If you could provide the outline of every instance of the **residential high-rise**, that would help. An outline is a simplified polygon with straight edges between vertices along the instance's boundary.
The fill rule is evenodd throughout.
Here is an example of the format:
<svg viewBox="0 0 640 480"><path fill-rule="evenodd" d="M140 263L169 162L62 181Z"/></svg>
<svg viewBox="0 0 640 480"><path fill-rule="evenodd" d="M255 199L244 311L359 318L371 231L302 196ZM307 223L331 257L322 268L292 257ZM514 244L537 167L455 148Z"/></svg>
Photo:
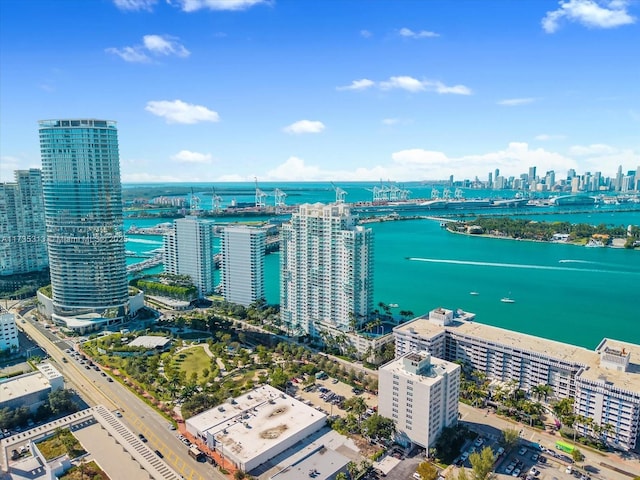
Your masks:
<svg viewBox="0 0 640 480"><path fill-rule="evenodd" d="M0 307L0 354L6 351L10 351L11 352L19 348L18 332L16 327L15 316L9 312Z"/></svg>
<svg viewBox="0 0 640 480"><path fill-rule="evenodd" d="M530 395L538 385L547 385L551 387L550 399L574 398L574 413L589 419L576 427L580 434L595 435L616 449L631 450L636 447L640 429L640 345L605 338L594 351L580 347L474 322L475 314L438 308L421 317L394 328L395 345L397 358L412 352L426 352L442 360L462 362L467 369L483 372L493 384L513 385ZM380 375L380 392L385 392Z"/></svg>
<svg viewBox="0 0 640 480"><path fill-rule="evenodd" d="M83 325L118 322L128 315L128 291L125 253L118 141L116 122L93 119L40 120L39 125L45 217L52 290L52 319L69 324L71 317L77 317L72 323L76 325L81 317Z"/></svg>
<svg viewBox="0 0 640 480"><path fill-rule="evenodd" d="M225 227L222 232L221 243L221 281L225 300L232 303L248 306L257 299L264 298L264 262L266 235L264 229L241 225Z"/></svg>
<svg viewBox="0 0 640 480"><path fill-rule="evenodd" d="M368 318L373 306L373 235L372 230L356 224L356 217L352 216L348 204L334 204L326 205L318 203L301 205L290 221L282 226L280 253L281 285L280 297L281 321L294 331L317 337L326 329L338 329L344 331L351 329L354 320L358 323Z"/></svg>
<svg viewBox="0 0 640 480"><path fill-rule="evenodd" d="M166 273L177 275L189 275L201 298L213 291L213 274L214 268L212 223L201 220L194 216L189 216L185 218L174 220L173 229L164 236L164 269Z"/></svg>
<svg viewBox="0 0 640 480"><path fill-rule="evenodd" d="M44 270L48 265L41 172L37 169L14 171L15 183L0 183L0 275L22 274Z"/></svg>
<svg viewBox="0 0 640 480"><path fill-rule="evenodd" d="M396 427L396 440L405 445L411 444L420 446L427 449L434 444L443 428L457 424L461 368L458 364L434 358L425 352L413 352L394 360L379 368L379 415L392 419Z"/></svg>

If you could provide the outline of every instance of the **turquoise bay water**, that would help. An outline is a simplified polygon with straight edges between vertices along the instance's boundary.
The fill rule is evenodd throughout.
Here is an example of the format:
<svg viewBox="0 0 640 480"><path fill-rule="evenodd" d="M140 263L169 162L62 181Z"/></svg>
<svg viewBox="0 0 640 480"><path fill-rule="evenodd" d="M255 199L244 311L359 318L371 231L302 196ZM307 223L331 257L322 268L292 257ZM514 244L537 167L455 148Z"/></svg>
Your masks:
<svg viewBox="0 0 640 480"><path fill-rule="evenodd" d="M477 314L476 321L594 349L604 336L640 344L640 313L638 297L640 290L640 252L608 248L589 248L566 245L474 237L447 233L436 221L412 220L369 224L375 233L375 303L399 304L394 311L409 310L420 316L437 307L466 310ZM540 221L564 220L597 224L640 225L640 212L613 213L567 214L530 217ZM265 257L266 296L269 303L279 303L279 257L277 253ZM127 244L127 250L148 251L160 247L162 239L157 236L135 236ZM133 223L139 226L155 225L166 219L125 220L126 227ZM499 302L506 295L516 302L511 304ZM140 260L128 259L128 264ZM469 295L472 290L479 295Z"/></svg>

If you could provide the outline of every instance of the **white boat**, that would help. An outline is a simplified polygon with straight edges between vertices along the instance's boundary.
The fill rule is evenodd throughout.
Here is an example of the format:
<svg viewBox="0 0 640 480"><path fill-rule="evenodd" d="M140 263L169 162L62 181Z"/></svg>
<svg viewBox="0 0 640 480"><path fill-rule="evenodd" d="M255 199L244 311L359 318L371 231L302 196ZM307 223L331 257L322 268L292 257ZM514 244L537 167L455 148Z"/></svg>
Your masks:
<svg viewBox="0 0 640 480"><path fill-rule="evenodd" d="M514 302L516 301L509 297L504 297L499 300L503 303L516 303Z"/></svg>
<svg viewBox="0 0 640 480"><path fill-rule="evenodd" d="M473 291L472 290L469 294L473 296L475 296L479 295L479 292Z"/></svg>

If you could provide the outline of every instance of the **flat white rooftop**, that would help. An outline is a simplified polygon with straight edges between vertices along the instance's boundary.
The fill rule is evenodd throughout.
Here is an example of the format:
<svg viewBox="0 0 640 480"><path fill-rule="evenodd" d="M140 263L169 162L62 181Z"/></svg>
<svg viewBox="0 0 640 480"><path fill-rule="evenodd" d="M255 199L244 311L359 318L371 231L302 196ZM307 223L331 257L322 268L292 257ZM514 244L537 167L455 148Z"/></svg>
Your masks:
<svg viewBox="0 0 640 480"><path fill-rule="evenodd" d="M468 337L486 342L492 348L497 349L506 348L521 352L530 352L540 357L564 362L569 365L577 365L587 368L579 377L593 379L605 378L619 388L632 391L640 391L640 345L615 340L605 339L599 348L601 351L605 346L616 349L624 349L632 354L627 372L610 370L600 366L600 353L586 348L560 342L513 331L472 321L464 321L463 318L473 318L471 314L462 311L464 315L455 319L450 325L444 326L438 325L429 320L428 314L394 328L394 332L398 332L428 338L444 332L449 332L459 337Z"/></svg>
<svg viewBox="0 0 640 480"><path fill-rule="evenodd" d="M188 419L187 423L197 430L212 435L217 444L221 444L223 452L233 455L238 461L245 463L318 422L326 420L326 415L268 385L263 385L235 399L233 403L228 402Z"/></svg>
<svg viewBox="0 0 640 480"><path fill-rule="evenodd" d="M584 371L579 377L594 381L601 381L607 383L611 383L617 387L632 392L640 393L640 345L633 344L626 342L605 338L598 347L596 351L598 358L607 349L622 351L630 355L629 365L626 372L602 367L599 363Z"/></svg>
<svg viewBox="0 0 640 480"><path fill-rule="evenodd" d="M56 378L62 377L62 375L52 364L48 363L42 363L38 365L37 364L37 368L48 380L52 380Z"/></svg>
<svg viewBox="0 0 640 480"><path fill-rule="evenodd" d="M129 347L142 347L151 349L156 348L164 348L167 344L171 342L171 338L160 336L148 336L140 336L135 339L128 344Z"/></svg>
<svg viewBox="0 0 640 480"><path fill-rule="evenodd" d="M297 462L287 467L278 473L270 477L271 480L299 480L307 478L312 478L318 480L324 480L334 478L334 475L342 469L346 467L350 460L343 455L333 450L321 447L308 456Z"/></svg>
<svg viewBox="0 0 640 480"><path fill-rule="evenodd" d="M379 369L403 376L421 384L430 386L438 382L444 374L451 374L461 367L457 364L420 353L410 353L410 354L397 358L386 364ZM418 363L424 362L426 358L429 358L427 368L419 373L414 373L406 369L406 362L411 361Z"/></svg>
<svg viewBox="0 0 640 480"><path fill-rule="evenodd" d="M0 404L28 395L48 390L50 387L50 383L47 377L43 373L39 372L31 372L0 383Z"/></svg>

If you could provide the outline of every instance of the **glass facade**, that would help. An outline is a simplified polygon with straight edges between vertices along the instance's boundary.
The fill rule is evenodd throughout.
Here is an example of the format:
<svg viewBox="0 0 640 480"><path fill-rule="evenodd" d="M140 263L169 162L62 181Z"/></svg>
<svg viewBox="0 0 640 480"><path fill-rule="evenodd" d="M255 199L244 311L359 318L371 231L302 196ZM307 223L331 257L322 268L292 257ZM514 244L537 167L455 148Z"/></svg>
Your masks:
<svg viewBox="0 0 640 480"><path fill-rule="evenodd" d="M128 296L117 129L115 122L91 119L68 120L45 120L39 122L45 217L54 309L54 315L67 316L94 313L106 318L122 318L127 312Z"/></svg>

